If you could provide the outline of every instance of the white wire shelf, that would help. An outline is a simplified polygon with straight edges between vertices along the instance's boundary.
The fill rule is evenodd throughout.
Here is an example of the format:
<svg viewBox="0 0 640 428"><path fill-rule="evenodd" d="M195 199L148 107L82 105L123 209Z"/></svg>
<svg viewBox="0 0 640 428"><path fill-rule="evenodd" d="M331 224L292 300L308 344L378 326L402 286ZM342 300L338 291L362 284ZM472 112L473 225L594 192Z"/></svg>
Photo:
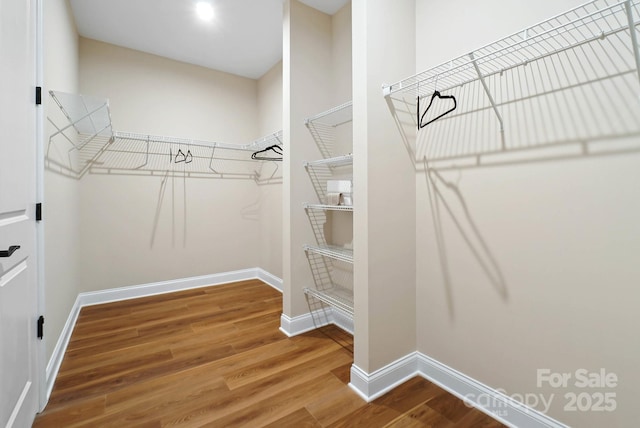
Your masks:
<svg viewBox="0 0 640 428"><path fill-rule="evenodd" d="M305 125L309 126L315 123L320 123L334 127L347 123L352 122L352 101L349 101L342 104L315 115L306 119L305 120Z"/></svg>
<svg viewBox="0 0 640 428"><path fill-rule="evenodd" d="M316 167L320 166L337 167L352 165L353 161L353 154L344 155L325 159L313 161L305 162L304 165L306 167Z"/></svg>
<svg viewBox="0 0 640 428"><path fill-rule="evenodd" d="M283 147L283 131L278 131L245 144L234 144L173 137L114 131L112 127L108 100L81 95L50 91L51 97L59 109L51 109L49 119L55 130L50 137L46 157L47 166L66 173L78 179L87 172L107 174L148 175L180 175L185 177L250 179L259 184L276 180L281 176L276 162L269 162L281 156L274 155L272 159L252 159L252 153L274 146ZM267 164L275 165L270 168L262 168Z"/></svg>
<svg viewBox="0 0 640 428"><path fill-rule="evenodd" d="M351 290L338 286L333 286L332 288L321 290L310 288L304 288L304 293L317 299L342 312L352 318L354 314L353 294Z"/></svg>
<svg viewBox="0 0 640 428"><path fill-rule="evenodd" d="M615 1L611 0L594 0L469 53L383 88L384 95L388 96L400 92L422 97L436 91L444 91L519 67L529 66L532 62L555 56L582 55L588 57L589 65L577 70L577 82L560 82L569 85L594 81L608 76L632 73L640 74L640 60L637 42L637 28L640 17L639 8L640 0ZM596 56L591 58L592 49Z"/></svg>
<svg viewBox="0 0 640 428"><path fill-rule="evenodd" d="M341 247L330 245L318 245L320 246L304 245L305 252L306 251L317 254L336 260L342 261L348 263L353 263L353 250Z"/></svg>
<svg viewBox="0 0 640 428"><path fill-rule="evenodd" d="M346 151L343 142L351 141L352 135L347 128L341 126L352 122L353 113L352 108L352 102L350 101L305 119L305 124L309 131L322 155L323 158L331 158L337 153Z"/></svg>
<svg viewBox="0 0 640 428"><path fill-rule="evenodd" d="M491 158L508 161L507 153L520 153L529 160L545 158L549 154L543 149L561 145L574 147L586 156L591 142L612 142L607 149L615 152L615 139L620 140L640 137L640 45L640 0L594 0L533 26L384 88L383 93L395 106L391 113L404 125L405 139L415 139L415 159L446 167L454 160L476 165L488 164Z"/></svg>
<svg viewBox="0 0 640 428"><path fill-rule="evenodd" d="M304 208L313 210L334 211L340 211L353 212L353 206L339 205L317 204L310 204L306 203L308 204L304 204Z"/></svg>

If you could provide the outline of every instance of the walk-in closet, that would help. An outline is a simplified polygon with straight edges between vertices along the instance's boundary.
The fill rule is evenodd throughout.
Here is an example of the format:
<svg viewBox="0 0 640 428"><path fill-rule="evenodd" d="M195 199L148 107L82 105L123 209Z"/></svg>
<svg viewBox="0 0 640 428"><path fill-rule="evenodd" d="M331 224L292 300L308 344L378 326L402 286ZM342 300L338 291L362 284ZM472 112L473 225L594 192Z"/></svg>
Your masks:
<svg viewBox="0 0 640 428"><path fill-rule="evenodd" d="M116 426L333 427L441 426L446 427L632 427L640 420L636 301L640 290L640 0L487 0L53 0L0 1L0 85L7 99L0 104L0 424L11 428Z"/></svg>

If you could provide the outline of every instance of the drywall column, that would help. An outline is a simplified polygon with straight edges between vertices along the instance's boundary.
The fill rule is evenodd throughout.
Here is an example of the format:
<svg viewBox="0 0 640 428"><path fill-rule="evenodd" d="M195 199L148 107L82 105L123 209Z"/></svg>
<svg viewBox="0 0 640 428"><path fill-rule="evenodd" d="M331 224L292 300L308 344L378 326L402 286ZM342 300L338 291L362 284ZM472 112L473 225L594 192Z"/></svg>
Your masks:
<svg viewBox="0 0 640 428"><path fill-rule="evenodd" d="M275 162L270 162L263 166L263 171L267 171L262 178L268 178L275 168L274 181L259 186L260 190L259 216L260 230L260 255L261 259L259 267L282 279L282 181L275 178L282 177L282 168ZM283 96L282 83L282 64L280 60L275 66L258 80L258 101L259 135L267 135L282 129Z"/></svg>
<svg viewBox="0 0 640 428"><path fill-rule="evenodd" d="M321 155L304 123L304 119L324 110L331 106L329 86L331 81L331 17L294 0L287 0L284 4L283 89L284 93L283 120L284 155L283 220L283 305L284 319L291 319L309 312L309 308L302 288L314 285L303 244L316 242L303 206L304 202L317 200L311 181L303 165L304 160L319 159ZM283 322L283 330L290 332Z"/></svg>
<svg viewBox="0 0 640 428"><path fill-rule="evenodd" d="M416 277L415 246L415 171L413 158L408 151L382 94L382 84L399 80L415 73L415 0L386 1L382 0L352 0L353 35L354 225L354 288L355 334L354 365L363 372L368 374L416 350L415 323L415 281Z"/></svg>

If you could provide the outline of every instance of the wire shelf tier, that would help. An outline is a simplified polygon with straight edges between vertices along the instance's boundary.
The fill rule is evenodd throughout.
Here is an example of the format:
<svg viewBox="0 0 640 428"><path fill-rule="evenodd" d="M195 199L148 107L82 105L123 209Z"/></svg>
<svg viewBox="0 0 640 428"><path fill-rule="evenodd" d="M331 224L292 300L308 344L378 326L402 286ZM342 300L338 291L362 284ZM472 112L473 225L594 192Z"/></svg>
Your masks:
<svg viewBox="0 0 640 428"><path fill-rule="evenodd" d="M351 123L353 114L352 109L352 100L345 103L308 118L305 120L305 124L309 130L324 159L333 157L338 149L338 145L343 138L338 138L342 136L337 128L343 125ZM350 130L344 130L349 133L343 137L351 140Z"/></svg>
<svg viewBox="0 0 640 428"><path fill-rule="evenodd" d="M398 121L418 128L417 134L406 132L407 139L416 138L415 157L428 162L468 159L474 164L489 163L487 155L500 155L510 152L527 152L528 159L546 156L543 149L555 145L578 145L581 152L588 152L587 143L615 139L619 140L640 135L640 50L638 45L640 20L640 0L594 0L521 31L384 88L383 92L394 104ZM615 150L612 143L609 150Z"/></svg>
<svg viewBox="0 0 640 428"><path fill-rule="evenodd" d="M353 206L341 205L314 204L305 204L303 208L312 210L331 211L342 211L353 212Z"/></svg>
<svg viewBox="0 0 640 428"><path fill-rule="evenodd" d="M322 291L311 288L304 288L304 293L317 299L342 312L352 318L354 314L353 303L353 295L352 291L342 287L334 286L334 287L323 290Z"/></svg>
<svg viewBox="0 0 640 428"><path fill-rule="evenodd" d="M305 251L313 253L327 257L336 260L352 264L353 262L353 250L341 247L330 245L322 245L318 246L306 245L304 247Z"/></svg>
<svg viewBox="0 0 640 428"><path fill-rule="evenodd" d="M592 62L594 78L623 73L638 73L640 65L637 56L637 46L633 46L637 31L640 0L621 1L595 0L478 49L391 85L385 86L383 90L386 96L399 92L411 92L415 97L429 95L435 90L443 91L478 80L480 75L486 77L496 74L500 74L517 67L526 66L535 61L576 50L586 54L586 47L600 44L612 48L616 55L624 53L631 54L627 61L614 62L611 54L606 54L596 70L597 57ZM582 81L592 80L587 74L588 70L583 70ZM613 62L607 66L604 61Z"/></svg>
<svg viewBox="0 0 640 428"><path fill-rule="evenodd" d="M353 161L353 156L354 155L350 154L345 155L313 161L305 162L304 165L306 167L311 167L311 168L320 166L337 167L347 166L352 165Z"/></svg>
<svg viewBox="0 0 640 428"><path fill-rule="evenodd" d="M260 177L261 167L264 162L251 159L251 152L276 144L282 144L282 135L281 131L246 144L234 144L161 136L119 132L115 132L113 141L99 158L91 165L92 172L128 172L162 174L169 172L182 174L193 177L208 177L250 179L258 181Z"/></svg>

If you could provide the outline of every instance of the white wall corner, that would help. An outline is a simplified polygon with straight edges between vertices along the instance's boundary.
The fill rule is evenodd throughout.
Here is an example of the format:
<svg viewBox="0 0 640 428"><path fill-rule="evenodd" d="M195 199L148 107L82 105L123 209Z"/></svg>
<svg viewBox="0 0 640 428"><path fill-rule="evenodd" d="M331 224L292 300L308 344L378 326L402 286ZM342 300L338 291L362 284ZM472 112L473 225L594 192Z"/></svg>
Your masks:
<svg viewBox="0 0 640 428"><path fill-rule="evenodd" d="M352 335L354 334L354 323L353 319L347 315L335 309L332 309L332 313L331 315L332 319L332 323L344 330Z"/></svg>
<svg viewBox="0 0 640 428"><path fill-rule="evenodd" d="M255 268L256 273L256 277L277 290L282 293L283 291L283 280L268 272L261 268Z"/></svg>

